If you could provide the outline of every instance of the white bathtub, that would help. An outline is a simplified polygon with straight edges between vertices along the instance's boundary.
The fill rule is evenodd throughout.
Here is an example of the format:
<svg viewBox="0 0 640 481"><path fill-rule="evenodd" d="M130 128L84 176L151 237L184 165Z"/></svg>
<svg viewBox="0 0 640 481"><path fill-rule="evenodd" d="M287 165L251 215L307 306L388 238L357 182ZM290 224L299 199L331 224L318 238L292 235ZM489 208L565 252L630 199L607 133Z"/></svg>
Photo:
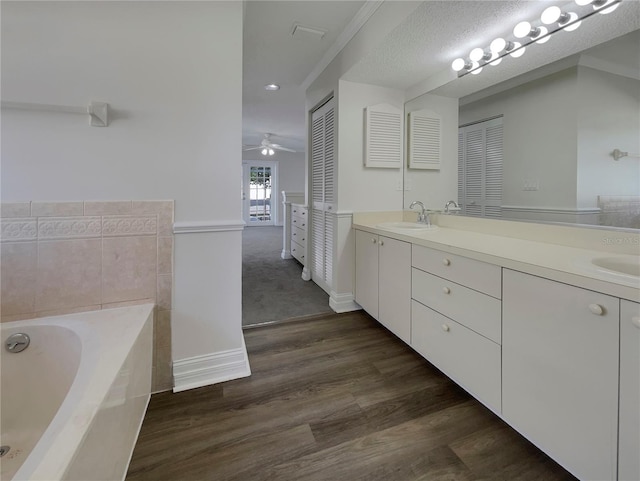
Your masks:
<svg viewBox="0 0 640 481"><path fill-rule="evenodd" d="M10 445L10 450L0 460L2 480L115 480L124 478L150 397L153 336L153 304L136 306L7 323L1 325L2 352L1 357L1 445ZM22 353L9 353L4 346L7 336L18 332L28 333L32 342Z"/></svg>

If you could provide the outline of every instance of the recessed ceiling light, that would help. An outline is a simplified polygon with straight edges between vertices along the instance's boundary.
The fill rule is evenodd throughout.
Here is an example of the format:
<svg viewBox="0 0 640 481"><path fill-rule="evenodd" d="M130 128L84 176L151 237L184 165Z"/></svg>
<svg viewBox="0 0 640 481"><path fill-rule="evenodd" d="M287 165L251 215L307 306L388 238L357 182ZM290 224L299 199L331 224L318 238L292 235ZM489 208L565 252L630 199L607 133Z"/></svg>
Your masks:
<svg viewBox="0 0 640 481"><path fill-rule="evenodd" d="M272 83L273 84L268 84L264 86L264 89L268 91L276 91L280 89L280 86Z"/></svg>

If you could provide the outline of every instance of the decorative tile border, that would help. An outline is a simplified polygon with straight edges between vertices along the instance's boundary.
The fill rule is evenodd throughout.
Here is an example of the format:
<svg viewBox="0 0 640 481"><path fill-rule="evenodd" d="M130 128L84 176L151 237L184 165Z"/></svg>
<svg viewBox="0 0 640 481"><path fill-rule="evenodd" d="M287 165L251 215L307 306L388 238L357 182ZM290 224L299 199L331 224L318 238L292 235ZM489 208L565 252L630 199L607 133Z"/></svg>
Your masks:
<svg viewBox="0 0 640 481"><path fill-rule="evenodd" d="M14 218L12 219L2 219L0 222L0 239L2 242L35 240L37 237L37 226L35 218Z"/></svg>
<svg viewBox="0 0 640 481"><path fill-rule="evenodd" d="M103 217L102 227L104 236L142 235L157 235L157 216L153 216L109 216Z"/></svg>
<svg viewBox="0 0 640 481"><path fill-rule="evenodd" d="M97 216L90 216L86 217L60 217L38 218L38 238L43 240L48 239L65 239L88 238L100 237L102 234L102 226L101 217Z"/></svg>

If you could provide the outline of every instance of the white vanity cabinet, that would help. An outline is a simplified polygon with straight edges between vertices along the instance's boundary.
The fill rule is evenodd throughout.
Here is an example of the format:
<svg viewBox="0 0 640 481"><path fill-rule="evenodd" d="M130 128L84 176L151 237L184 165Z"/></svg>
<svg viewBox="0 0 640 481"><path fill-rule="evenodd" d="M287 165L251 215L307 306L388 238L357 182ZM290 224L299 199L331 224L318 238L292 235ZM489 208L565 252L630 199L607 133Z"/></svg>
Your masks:
<svg viewBox="0 0 640 481"><path fill-rule="evenodd" d="M622 299L620 307L620 394L619 411L619 443L618 476L621 481L635 481L640 479L640 304L628 301Z"/></svg>
<svg viewBox="0 0 640 481"><path fill-rule="evenodd" d="M580 479L591 480L605 480L616 479L617 455L619 349L619 299L606 295L527 274L504 269L503 277L502 376L502 416L508 423ZM634 455L637 461L637 449Z"/></svg>
<svg viewBox="0 0 640 481"><path fill-rule="evenodd" d="M365 231L356 230L356 263L355 300L363 309L406 343L410 342L411 316L411 244L387 237L369 233Z"/></svg>
<svg viewBox="0 0 640 481"><path fill-rule="evenodd" d="M411 346L428 360L496 413L501 413L501 267L430 248L414 245L412 253L412 321Z"/></svg>

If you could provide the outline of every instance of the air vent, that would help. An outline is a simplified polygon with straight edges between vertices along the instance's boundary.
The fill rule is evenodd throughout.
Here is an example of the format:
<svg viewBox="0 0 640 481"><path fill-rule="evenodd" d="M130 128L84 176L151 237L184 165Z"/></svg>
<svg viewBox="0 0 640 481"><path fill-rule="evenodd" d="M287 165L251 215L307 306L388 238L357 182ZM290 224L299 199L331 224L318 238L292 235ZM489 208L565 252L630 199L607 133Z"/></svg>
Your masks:
<svg viewBox="0 0 640 481"><path fill-rule="evenodd" d="M409 149L409 168L418 169L437 170L440 168L441 146L441 118L437 113L426 110L409 112L409 131L408 135Z"/></svg>
<svg viewBox="0 0 640 481"><path fill-rule="evenodd" d="M366 167L389 168L399 168L402 164L402 155L403 121L402 109L388 104L379 104L365 108L365 142L364 163Z"/></svg>
<svg viewBox="0 0 640 481"><path fill-rule="evenodd" d="M322 28L299 24L300 23L293 23L290 33L293 37L298 38L310 38L314 37L317 38L322 39L328 31L328 30Z"/></svg>

